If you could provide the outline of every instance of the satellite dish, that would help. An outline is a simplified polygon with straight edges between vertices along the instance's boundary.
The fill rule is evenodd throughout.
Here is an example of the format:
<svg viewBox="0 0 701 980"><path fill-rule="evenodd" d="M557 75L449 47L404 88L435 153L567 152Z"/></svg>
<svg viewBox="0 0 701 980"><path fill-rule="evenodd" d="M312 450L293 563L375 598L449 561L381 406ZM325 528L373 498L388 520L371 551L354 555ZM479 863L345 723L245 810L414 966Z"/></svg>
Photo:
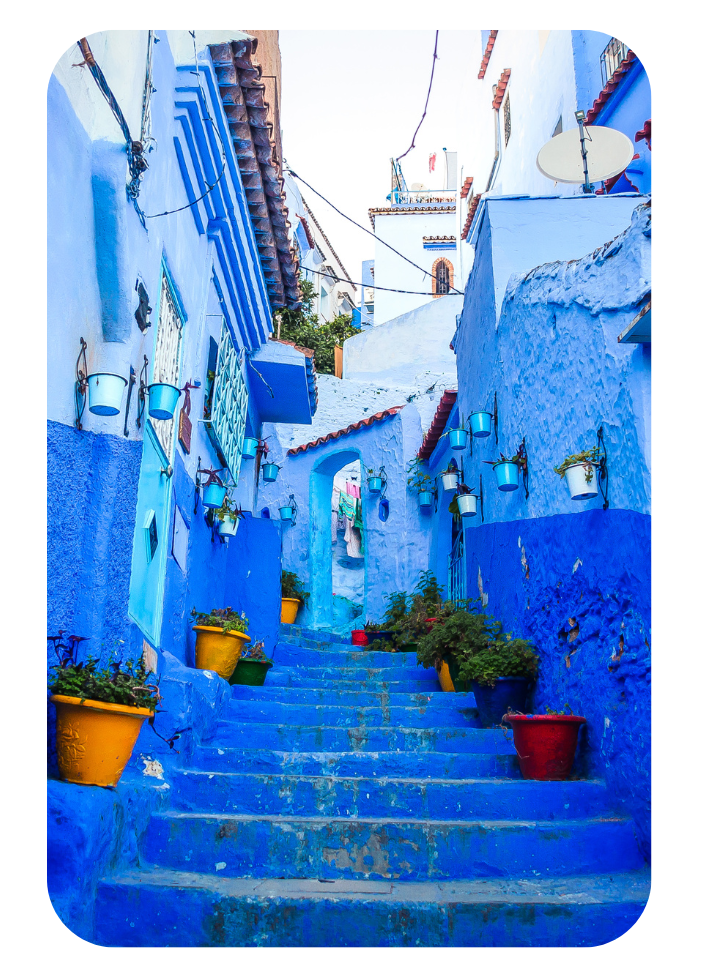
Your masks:
<svg viewBox="0 0 701 980"><path fill-rule="evenodd" d="M617 130L600 126L584 128L586 156L589 182L605 180L624 171L631 161L634 154L633 144L626 135ZM580 184L586 183L581 139L579 130L572 129L559 134L547 142L538 153L535 165L543 175L557 182Z"/></svg>
<svg viewBox="0 0 701 980"><path fill-rule="evenodd" d="M425 185L422 183L412 183L410 189L412 191L423 191L427 189Z"/></svg>

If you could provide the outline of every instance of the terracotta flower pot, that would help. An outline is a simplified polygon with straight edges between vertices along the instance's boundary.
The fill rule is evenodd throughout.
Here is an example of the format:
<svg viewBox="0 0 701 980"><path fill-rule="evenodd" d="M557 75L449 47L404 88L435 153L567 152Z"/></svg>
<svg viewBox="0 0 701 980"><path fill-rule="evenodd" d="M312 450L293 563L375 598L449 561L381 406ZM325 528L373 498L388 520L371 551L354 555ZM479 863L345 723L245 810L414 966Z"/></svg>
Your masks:
<svg viewBox="0 0 701 980"><path fill-rule="evenodd" d="M512 726L514 734L514 744L518 755L521 772L524 778L539 780L564 780L568 778L574 761L580 725L586 723L586 718L572 715L528 715L506 714L503 719Z"/></svg>
<svg viewBox="0 0 701 980"><path fill-rule="evenodd" d="M225 633L222 628L196 625L193 628L197 634L196 647L196 669L210 670L215 672L225 680L229 679L235 668L245 644L250 641L250 637L243 633L232 631Z"/></svg>

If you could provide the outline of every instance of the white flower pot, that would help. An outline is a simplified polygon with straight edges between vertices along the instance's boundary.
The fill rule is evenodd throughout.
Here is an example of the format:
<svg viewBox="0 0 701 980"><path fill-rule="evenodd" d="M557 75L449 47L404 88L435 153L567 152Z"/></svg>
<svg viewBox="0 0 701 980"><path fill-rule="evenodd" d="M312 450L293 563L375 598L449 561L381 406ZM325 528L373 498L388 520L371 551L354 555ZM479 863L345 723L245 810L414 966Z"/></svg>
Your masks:
<svg viewBox="0 0 701 980"><path fill-rule="evenodd" d="M228 516L222 520L219 525L218 532L222 537L231 537L235 536L238 530L239 518L232 519L230 516Z"/></svg>
<svg viewBox="0 0 701 980"><path fill-rule="evenodd" d="M586 500L598 496L598 488L596 464L592 463L577 463L565 469L565 475L572 500Z"/></svg>
<svg viewBox="0 0 701 980"><path fill-rule="evenodd" d="M443 488L445 491L456 490L458 481L458 472L443 472L441 476Z"/></svg>
<svg viewBox="0 0 701 980"><path fill-rule="evenodd" d="M461 494L456 497L458 509L462 517L472 517L477 515L477 496L473 494Z"/></svg>

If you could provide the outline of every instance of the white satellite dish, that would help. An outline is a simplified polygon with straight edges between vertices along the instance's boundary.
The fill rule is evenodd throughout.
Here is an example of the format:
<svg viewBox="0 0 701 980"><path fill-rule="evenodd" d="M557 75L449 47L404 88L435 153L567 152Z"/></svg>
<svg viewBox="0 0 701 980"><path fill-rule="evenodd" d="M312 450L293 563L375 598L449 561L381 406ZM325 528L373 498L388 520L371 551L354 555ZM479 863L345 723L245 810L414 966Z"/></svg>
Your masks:
<svg viewBox="0 0 701 980"><path fill-rule="evenodd" d="M607 127L592 126L584 128L586 159L589 182L605 180L624 171L631 161L634 154L633 144L627 136L619 131ZM580 131L572 129L555 136L540 149L536 161L537 168L545 176L557 182L580 184L586 183Z"/></svg>
<svg viewBox="0 0 701 980"><path fill-rule="evenodd" d="M427 189L423 183L412 183L410 189L410 190L415 192L418 191L423 191Z"/></svg>

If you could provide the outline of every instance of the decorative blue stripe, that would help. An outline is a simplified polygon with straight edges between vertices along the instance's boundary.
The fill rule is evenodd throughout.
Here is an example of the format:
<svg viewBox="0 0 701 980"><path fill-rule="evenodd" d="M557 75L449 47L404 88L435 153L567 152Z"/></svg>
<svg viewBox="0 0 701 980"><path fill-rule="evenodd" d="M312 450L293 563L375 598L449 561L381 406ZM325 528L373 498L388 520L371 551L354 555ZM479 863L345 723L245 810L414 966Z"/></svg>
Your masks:
<svg viewBox="0 0 701 980"><path fill-rule="evenodd" d="M196 194L191 182L180 141L178 137L174 137L173 142L187 196L188 202L194 202L199 195ZM200 235L204 234L205 229L199 211L199 204L193 204L190 210L197 229Z"/></svg>

